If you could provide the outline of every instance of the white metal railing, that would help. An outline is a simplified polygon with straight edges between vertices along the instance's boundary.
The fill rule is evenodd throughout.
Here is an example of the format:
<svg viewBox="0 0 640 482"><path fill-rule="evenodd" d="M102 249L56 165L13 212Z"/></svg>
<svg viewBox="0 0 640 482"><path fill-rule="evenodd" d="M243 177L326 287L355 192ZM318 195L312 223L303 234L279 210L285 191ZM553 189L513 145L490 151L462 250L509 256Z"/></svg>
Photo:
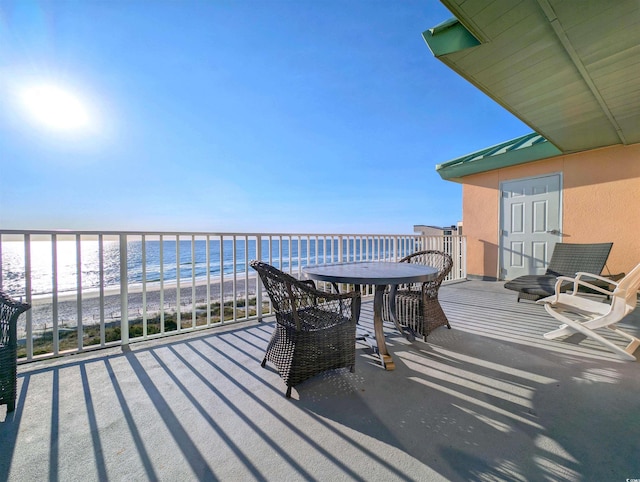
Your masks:
<svg viewBox="0 0 640 482"><path fill-rule="evenodd" d="M395 261L418 250L429 249L443 250L453 256L454 266L447 280L466 279L466 239L461 236L438 236L347 234L154 232L37 231L0 230L0 289L31 304L32 309L19 319L19 362L26 361L118 345L259 318L271 312L271 306L263 295L259 279L247 269L250 259L261 259L298 278L304 265L349 261ZM363 287L363 294L373 294L372 287Z"/></svg>

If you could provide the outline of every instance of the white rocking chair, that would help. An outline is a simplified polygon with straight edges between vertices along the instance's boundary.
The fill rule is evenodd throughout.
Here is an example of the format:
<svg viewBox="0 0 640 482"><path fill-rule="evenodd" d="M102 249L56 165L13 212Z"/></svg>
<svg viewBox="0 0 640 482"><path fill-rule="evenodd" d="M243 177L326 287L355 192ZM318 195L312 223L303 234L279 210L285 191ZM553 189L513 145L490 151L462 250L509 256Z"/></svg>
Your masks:
<svg viewBox="0 0 640 482"><path fill-rule="evenodd" d="M555 288L556 294L536 301L540 304L544 304L546 311L552 316L563 323L559 328L543 335L547 339L552 339L578 332L604 345L613 351L621 358L627 360L637 360L633 353L640 345L639 339L619 329L616 324L635 309L637 304L637 294L640 287L640 263L635 268L619 281L615 282L597 275L583 272L577 273L575 278L563 276L558 277ZM622 348L594 331L599 328L608 328L631 341L626 347ZM589 298L578 292L579 285L609 296L611 300L610 304L605 300ZM588 279L605 281L614 287L613 291L606 290L589 282ZM560 293L561 285L568 281L573 282L573 290L565 293ZM566 314L578 315L570 319Z"/></svg>

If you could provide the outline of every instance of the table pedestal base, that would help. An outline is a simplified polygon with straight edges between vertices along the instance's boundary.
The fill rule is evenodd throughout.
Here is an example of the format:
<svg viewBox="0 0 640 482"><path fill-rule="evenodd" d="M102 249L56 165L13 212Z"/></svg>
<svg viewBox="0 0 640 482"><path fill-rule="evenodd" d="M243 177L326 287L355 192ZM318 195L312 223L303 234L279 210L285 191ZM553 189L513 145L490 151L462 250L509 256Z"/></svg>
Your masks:
<svg viewBox="0 0 640 482"><path fill-rule="evenodd" d="M386 286L387 285L376 285L374 297L374 328L377 347L379 356L382 364L385 369L390 371L395 369L395 365L393 360L387 349L383 327L382 312L383 296Z"/></svg>

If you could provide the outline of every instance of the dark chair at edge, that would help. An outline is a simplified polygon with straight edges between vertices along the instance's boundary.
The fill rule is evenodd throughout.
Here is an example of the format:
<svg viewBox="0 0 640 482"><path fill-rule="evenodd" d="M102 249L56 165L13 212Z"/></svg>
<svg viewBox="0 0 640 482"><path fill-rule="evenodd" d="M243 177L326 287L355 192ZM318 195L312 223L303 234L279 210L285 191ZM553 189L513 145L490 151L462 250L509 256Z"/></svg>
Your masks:
<svg viewBox="0 0 640 482"><path fill-rule="evenodd" d="M613 243L574 244L570 243L556 243L548 266L544 275L526 275L515 278L506 282L504 287L518 292L518 302L522 299L535 301L553 295L555 291L556 277L563 276L573 278L579 272L585 272L600 275L606 264ZM624 273L608 276L614 281L623 277ZM567 282L561 286L561 290L565 291L573 285ZM602 282L596 281L602 288L608 288Z"/></svg>
<svg viewBox="0 0 640 482"><path fill-rule="evenodd" d="M15 301L2 291L0 291L0 405L7 404L7 412L11 412L15 410L16 393L17 383L17 320L22 313L30 309L30 304Z"/></svg>

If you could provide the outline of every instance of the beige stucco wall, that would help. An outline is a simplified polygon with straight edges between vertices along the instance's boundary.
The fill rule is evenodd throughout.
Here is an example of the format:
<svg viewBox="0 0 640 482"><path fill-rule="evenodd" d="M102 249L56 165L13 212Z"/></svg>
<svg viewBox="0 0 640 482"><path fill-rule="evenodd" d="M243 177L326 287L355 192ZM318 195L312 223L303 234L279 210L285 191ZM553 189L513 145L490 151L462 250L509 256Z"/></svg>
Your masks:
<svg viewBox="0 0 640 482"><path fill-rule="evenodd" d="M640 143L632 146L617 146L564 156L469 176L463 178L463 213L464 233L467 237L467 270L469 275L496 278L498 274L499 224L499 184L504 181L561 172L563 177L562 210L562 221L563 241L579 243L612 241L614 244L607 265L611 273L627 272L640 262Z"/></svg>

